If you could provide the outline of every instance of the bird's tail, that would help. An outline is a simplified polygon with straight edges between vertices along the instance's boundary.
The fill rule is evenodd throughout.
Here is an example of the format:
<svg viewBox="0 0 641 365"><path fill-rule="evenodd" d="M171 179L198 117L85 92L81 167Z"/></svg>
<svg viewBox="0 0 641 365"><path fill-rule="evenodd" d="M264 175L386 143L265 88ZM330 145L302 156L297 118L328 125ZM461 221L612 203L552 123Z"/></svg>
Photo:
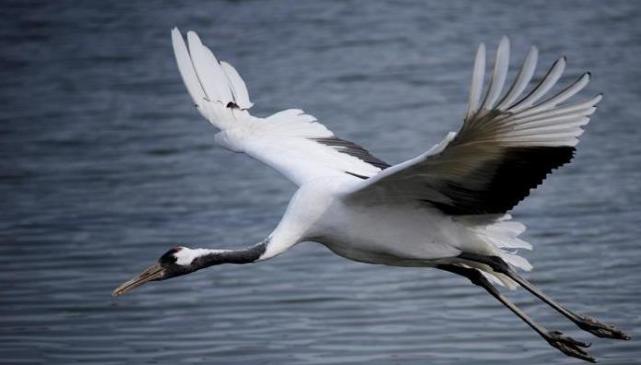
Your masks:
<svg viewBox="0 0 641 365"><path fill-rule="evenodd" d="M518 250L522 249L531 250L532 245L518 237L527 229L525 225L517 221L513 221L511 215L507 214L499 217L477 216L478 220L472 229L475 231L477 237L489 245L493 252L506 262L516 268L526 271L532 270L532 266L527 259L519 255ZM511 289L518 287L516 283L505 275L494 272L488 268L483 267L481 271L490 280L495 283L503 285Z"/></svg>

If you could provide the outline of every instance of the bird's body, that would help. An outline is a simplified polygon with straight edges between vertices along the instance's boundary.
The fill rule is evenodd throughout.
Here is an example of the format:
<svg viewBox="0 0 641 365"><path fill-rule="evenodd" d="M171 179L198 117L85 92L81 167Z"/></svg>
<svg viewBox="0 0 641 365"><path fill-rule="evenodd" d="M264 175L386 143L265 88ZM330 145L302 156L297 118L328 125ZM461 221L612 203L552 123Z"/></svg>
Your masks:
<svg viewBox="0 0 641 365"><path fill-rule="evenodd" d="M246 249L236 250L173 248L145 272L116 289L113 294L120 295L146 282L171 278L222 263L242 264L267 260L302 242L313 241L324 245L338 255L354 261L396 266L433 267L463 276L485 289L522 319L549 343L568 355L593 361L583 348L587 345L540 326L499 293L491 281L512 288L523 287L583 329L601 337L629 339L623 332L588 317L571 312L548 297L517 273L516 269L531 270L531 264L516 251L532 246L519 238L526 226L512 220L508 212L542 182L548 173L571 160L580 136L602 95L577 103L567 102L588 84L591 74L585 73L567 87L549 95L565 69L565 58L558 59L538 83L525 92L533 76L538 56L536 48L531 48L511 86L504 92L509 62L509 41L504 37L498 48L493 72L484 91L485 67L485 48L482 44L477 51L467 112L460 130L447 135L444 140L421 155L393 166L375 157L361 146L338 137L313 117L298 109L290 109L262 118L250 115L251 102L244 81L232 66L218 60L193 32L187 33L188 47L178 29L173 29L172 40L178 66L188 91L200 113L219 130L214 141L230 151L244 153L274 168L299 187L279 224L265 240Z"/></svg>
<svg viewBox="0 0 641 365"><path fill-rule="evenodd" d="M455 256L460 252L450 243L454 237L446 237L457 231L454 223L444 215L432 209L415 204L407 203L383 205L369 205L351 204L340 195L355 182L350 178L340 182L323 179L301 187L295 196L282 222L283 226L305 227L305 232L296 240L319 242L341 256L357 261L394 265L401 262L415 262L416 267L429 260L445 257Z"/></svg>
<svg viewBox="0 0 641 365"><path fill-rule="evenodd" d="M343 180L321 179L308 183L297 191L279 225L271 236L275 250L266 252L268 257L298 242L313 241L324 245L336 254L355 261L396 266L433 266L439 259L454 258L463 251L492 255L497 253L497 249L480 237L477 232L478 227L470 225L464 221L457 221L435 209L420 203L375 204L355 203L348 201L345 197L345 192L351 189L358 183L357 178L349 177Z"/></svg>

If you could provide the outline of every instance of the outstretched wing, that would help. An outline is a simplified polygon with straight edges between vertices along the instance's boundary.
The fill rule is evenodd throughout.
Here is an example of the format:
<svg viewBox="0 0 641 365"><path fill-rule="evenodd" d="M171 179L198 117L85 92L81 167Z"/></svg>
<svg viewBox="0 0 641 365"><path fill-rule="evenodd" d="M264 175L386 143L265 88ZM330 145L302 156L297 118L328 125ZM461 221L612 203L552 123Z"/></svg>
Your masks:
<svg viewBox="0 0 641 365"><path fill-rule="evenodd" d="M601 100L601 94L585 102L570 104L564 103L584 88L590 80L590 73L585 73L567 87L550 97L543 99L560 78L566 65L565 57L557 60L539 82L527 94L523 95L534 73L538 53L536 48L531 48L512 86L501 97L509 65L509 40L504 36L498 48L494 69L486 92L482 95L485 64L485 48L482 43L477 52L470 92L469 105L463 125L458 133L450 133L443 142L420 156L389 168L362 182L349 194L347 198L365 201L390 200L418 200L428 202L446 213L456 215L481 214L499 214L508 211L528 195L530 190L540 184L549 172L571 160L583 126L589 122L589 117L596 109L595 105Z"/></svg>
<svg viewBox="0 0 641 365"><path fill-rule="evenodd" d="M187 32L188 47L179 30L175 27L172 31L172 41L177 63L184 82L197 108L204 117L220 130L215 139L217 143L235 152L243 152L263 162L279 171L299 186L314 178L338 176L364 179L374 175L389 165L373 156L363 148L356 144L336 137L330 130L318 122L314 117L296 109L282 111L265 118L254 117L248 111L252 106L245 83L233 66L223 61L219 62L209 48L203 45L196 33Z"/></svg>

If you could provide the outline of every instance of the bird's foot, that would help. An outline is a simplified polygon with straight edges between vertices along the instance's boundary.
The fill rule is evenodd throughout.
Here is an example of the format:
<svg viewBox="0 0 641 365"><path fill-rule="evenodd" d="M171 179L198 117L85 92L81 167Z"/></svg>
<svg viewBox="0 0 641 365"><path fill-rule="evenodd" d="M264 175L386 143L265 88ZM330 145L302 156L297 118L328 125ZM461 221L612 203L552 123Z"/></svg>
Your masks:
<svg viewBox="0 0 641 365"><path fill-rule="evenodd" d="M581 359L589 362L596 363L596 360L588 353L582 348L588 348L591 344L575 340L570 337L565 335L559 331L550 331L545 338L550 345L558 349L565 354L569 356Z"/></svg>
<svg viewBox="0 0 641 365"><path fill-rule="evenodd" d="M630 340L631 337L620 330L611 325L605 324L595 319L588 316L582 315L577 315L578 319L576 323L582 329L593 334L598 337L617 339L624 340Z"/></svg>

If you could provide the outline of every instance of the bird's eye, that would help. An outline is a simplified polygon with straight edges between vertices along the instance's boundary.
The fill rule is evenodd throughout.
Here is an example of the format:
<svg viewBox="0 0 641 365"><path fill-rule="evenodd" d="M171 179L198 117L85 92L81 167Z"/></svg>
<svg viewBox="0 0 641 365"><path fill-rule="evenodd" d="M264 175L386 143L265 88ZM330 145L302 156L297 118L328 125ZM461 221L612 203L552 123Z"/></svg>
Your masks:
<svg viewBox="0 0 641 365"><path fill-rule="evenodd" d="M177 259L177 258L175 254L179 252L182 248L183 247L175 247L168 250L165 254L164 253L158 261L162 264L172 264L176 263Z"/></svg>

